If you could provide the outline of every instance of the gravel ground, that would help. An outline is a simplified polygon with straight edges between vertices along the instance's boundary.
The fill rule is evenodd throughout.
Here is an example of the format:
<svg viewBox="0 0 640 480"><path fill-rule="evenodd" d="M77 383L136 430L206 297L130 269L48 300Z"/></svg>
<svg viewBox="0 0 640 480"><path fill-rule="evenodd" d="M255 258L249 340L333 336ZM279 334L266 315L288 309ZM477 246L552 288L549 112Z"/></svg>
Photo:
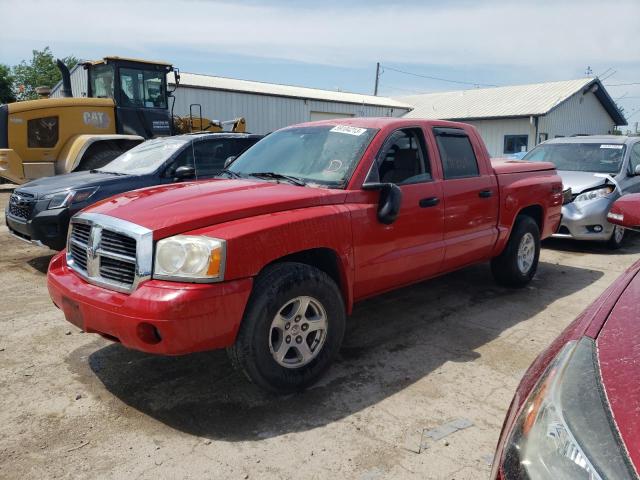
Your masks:
<svg viewBox="0 0 640 480"><path fill-rule="evenodd" d="M45 271L53 252L20 242L8 234L3 217L0 223L0 399L0 479L87 478L194 478L247 479L251 478L456 479L486 478L504 415L518 381L531 361L564 327L634 261L640 258L640 238L631 236L622 250L612 253L599 246L555 241L545 244L537 277L527 289L514 291L495 286L487 265L480 265L388 294L358 305L350 322L340 358L320 384L302 394L279 398L262 392L232 370L223 351L168 358L138 353L81 331L66 322L47 296ZM420 433L460 419L472 424L439 440L426 439L420 450ZM9 193L0 191L0 206L3 212Z"/></svg>

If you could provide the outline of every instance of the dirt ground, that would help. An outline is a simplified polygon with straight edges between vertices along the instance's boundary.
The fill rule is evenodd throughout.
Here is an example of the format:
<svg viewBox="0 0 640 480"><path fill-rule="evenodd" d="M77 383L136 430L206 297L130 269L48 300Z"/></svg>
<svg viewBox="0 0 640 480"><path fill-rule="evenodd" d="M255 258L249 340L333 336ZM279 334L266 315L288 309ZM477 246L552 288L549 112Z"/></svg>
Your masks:
<svg viewBox="0 0 640 480"><path fill-rule="evenodd" d="M67 323L48 298L45 271L53 252L20 242L9 235L1 217L0 237L0 479L90 478L199 479L317 478L380 479L473 479L489 477L490 463L504 415L518 381L530 362L562 329L640 255L640 238L631 236L622 250L612 253L600 246L553 241L544 245L537 277L527 289L511 290L494 285L487 265L480 265L359 304L350 321L340 358L321 383L304 393L282 398L263 393L232 370L224 351L169 358L140 354L81 331ZM427 440L419 454L420 432L457 420L472 424L437 441ZM0 191L0 206L3 212L10 193Z"/></svg>

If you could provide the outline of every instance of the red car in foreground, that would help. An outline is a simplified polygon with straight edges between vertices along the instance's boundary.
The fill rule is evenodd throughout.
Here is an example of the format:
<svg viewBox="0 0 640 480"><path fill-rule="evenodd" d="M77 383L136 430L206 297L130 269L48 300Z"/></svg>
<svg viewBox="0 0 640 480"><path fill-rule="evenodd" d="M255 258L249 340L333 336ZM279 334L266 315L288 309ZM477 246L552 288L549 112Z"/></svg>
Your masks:
<svg viewBox="0 0 640 480"><path fill-rule="evenodd" d="M495 457L492 478L504 480L523 479L637 479L640 466L640 330L638 326L640 314L640 262L636 262L590 306L534 361L518 387L505 421ZM640 226L640 194L626 195L614 203L608 216L609 221L628 228Z"/></svg>

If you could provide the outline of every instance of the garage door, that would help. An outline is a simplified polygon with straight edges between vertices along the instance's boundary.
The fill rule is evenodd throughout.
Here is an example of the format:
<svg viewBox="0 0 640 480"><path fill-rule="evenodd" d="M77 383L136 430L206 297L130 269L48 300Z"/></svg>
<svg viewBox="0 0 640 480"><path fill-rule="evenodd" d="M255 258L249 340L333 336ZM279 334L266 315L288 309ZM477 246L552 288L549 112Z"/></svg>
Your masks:
<svg viewBox="0 0 640 480"><path fill-rule="evenodd" d="M314 121L327 120L341 118L350 118L354 117L354 114L334 113L328 112L324 112L310 111L310 121Z"/></svg>

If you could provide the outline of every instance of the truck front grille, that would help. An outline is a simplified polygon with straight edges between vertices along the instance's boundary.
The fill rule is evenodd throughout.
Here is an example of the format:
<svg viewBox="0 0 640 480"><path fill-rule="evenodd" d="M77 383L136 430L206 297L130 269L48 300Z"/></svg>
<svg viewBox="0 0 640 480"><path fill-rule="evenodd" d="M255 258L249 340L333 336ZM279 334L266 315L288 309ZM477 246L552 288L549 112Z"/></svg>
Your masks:
<svg viewBox="0 0 640 480"><path fill-rule="evenodd" d="M91 283L115 290L128 293L134 290L141 281L150 278L151 269L152 236L150 230L131 223L101 214L82 213L72 219L68 242L67 257L67 264L82 277Z"/></svg>
<svg viewBox="0 0 640 480"><path fill-rule="evenodd" d="M9 203L9 214L17 218L26 219L30 218L35 203L35 199L33 195L19 192L15 192L10 196Z"/></svg>

